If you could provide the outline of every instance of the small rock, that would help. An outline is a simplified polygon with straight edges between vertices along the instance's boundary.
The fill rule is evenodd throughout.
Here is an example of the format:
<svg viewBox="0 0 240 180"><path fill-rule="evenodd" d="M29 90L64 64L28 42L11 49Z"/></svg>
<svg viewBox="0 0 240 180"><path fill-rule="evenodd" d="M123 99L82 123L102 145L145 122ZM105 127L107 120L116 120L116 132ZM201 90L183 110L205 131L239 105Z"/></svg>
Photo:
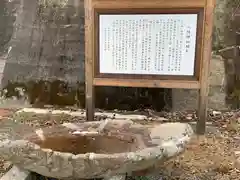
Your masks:
<svg viewBox="0 0 240 180"><path fill-rule="evenodd" d="M187 120L192 120L193 119L192 114L188 114L186 117Z"/></svg>
<svg viewBox="0 0 240 180"><path fill-rule="evenodd" d="M235 162L235 167L240 170L240 158L237 158Z"/></svg>
<svg viewBox="0 0 240 180"><path fill-rule="evenodd" d="M11 162L7 161L6 160L3 164L3 168L4 170L8 170L10 168L11 164Z"/></svg>
<svg viewBox="0 0 240 180"><path fill-rule="evenodd" d="M157 117L157 118L153 120L158 121L160 121L164 122L169 121L167 118L161 117Z"/></svg>
<svg viewBox="0 0 240 180"><path fill-rule="evenodd" d="M221 112L219 111L214 111L212 112L213 116L221 115Z"/></svg>
<svg viewBox="0 0 240 180"><path fill-rule="evenodd" d="M225 174L229 172L231 169L231 168L230 164L222 164L224 163L220 164L219 163L218 167L216 167L215 171L221 173Z"/></svg>
<svg viewBox="0 0 240 180"><path fill-rule="evenodd" d="M236 140L240 140L240 137L238 136L232 137Z"/></svg>
<svg viewBox="0 0 240 180"><path fill-rule="evenodd" d="M237 120L237 121L240 125L240 116Z"/></svg>
<svg viewBox="0 0 240 180"><path fill-rule="evenodd" d="M234 151L235 155L239 156L240 155L240 151L235 151L235 153Z"/></svg>

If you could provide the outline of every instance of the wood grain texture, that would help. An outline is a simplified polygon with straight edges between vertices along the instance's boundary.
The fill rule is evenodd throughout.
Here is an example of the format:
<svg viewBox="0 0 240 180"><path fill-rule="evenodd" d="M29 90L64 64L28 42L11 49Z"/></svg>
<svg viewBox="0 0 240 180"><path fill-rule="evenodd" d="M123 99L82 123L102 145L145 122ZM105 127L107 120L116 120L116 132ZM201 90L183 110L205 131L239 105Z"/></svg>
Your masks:
<svg viewBox="0 0 240 180"><path fill-rule="evenodd" d="M96 86L114 86L133 87L139 87L158 88L174 88L193 89L199 89L200 87L200 85L198 81L187 81L169 80L156 80L138 79L122 79L118 78L112 79L114 78L109 79L105 78L94 78L93 84Z"/></svg>
<svg viewBox="0 0 240 180"><path fill-rule="evenodd" d="M86 0L84 1L85 15L85 77L86 97L86 112L87 120L89 121L93 121L94 119L94 93L93 79L94 65L94 35L93 37L94 31L94 22L93 15L94 15L92 7L92 0Z"/></svg>
<svg viewBox="0 0 240 180"><path fill-rule="evenodd" d="M200 69L201 69L200 76L200 83L199 98L198 115L197 130L196 128L197 134L204 134L206 126L207 110L208 99L209 85L208 76L209 78L209 68L212 49L212 44L213 20L213 16L215 4L215 0L206 0L205 4L204 23L203 42L203 46L202 59Z"/></svg>
<svg viewBox="0 0 240 180"><path fill-rule="evenodd" d="M106 9L117 8L119 9L124 8L168 8L194 8L192 7L199 8L204 7L206 1L202 0L158 0L147 0L149 1L143 0L119 0L121 1L115 0L94 0L93 3L94 8Z"/></svg>

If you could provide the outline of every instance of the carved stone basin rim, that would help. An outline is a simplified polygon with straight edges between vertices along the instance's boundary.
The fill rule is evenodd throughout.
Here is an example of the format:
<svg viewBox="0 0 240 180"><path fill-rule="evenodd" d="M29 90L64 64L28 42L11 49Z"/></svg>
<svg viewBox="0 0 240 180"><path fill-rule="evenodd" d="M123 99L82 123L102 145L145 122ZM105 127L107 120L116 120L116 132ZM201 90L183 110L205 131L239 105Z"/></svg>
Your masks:
<svg viewBox="0 0 240 180"><path fill-rule="evenodd" d="M87 154L92 156L94 154L106 154L108 155L113 154L115 155L119 153L135 152L150 147L157 146L151 143L151 138L147 129L140 125L132 123L126 122L119 124L119 121L109 121L100 121L97 123L88 123L90 122L71 124L73 123L64 124L59 126L47 128L39 129L36 130L35 133L28 134L22 139L38 145L43 149L48 149L64 153L71 153L76 155L83 154Z"/></svg>
<svg viewBox="0 0 240 180"><path fill-rule="evenodd" d="M6 140L0 142L0 157L12 162L16 165L23 168L43 175L48 177L52 177L61 179L68 178L95 178L108 177L113 175L129 173L147 168L154 165L157 160L161 160L172 157L177 154L183 151L185 143L189 141L193 131L187 124L180 127L176 126L174 131L179 129L180 135L176 138L172 137L166 140L160 141L152 141L151 132L142 125L125 120L112 120L108 121L102 121L81 123L79 124L67 123L60 126L46 128L25 132L20 139ZM82 143L87 147L82 147L76 146ZM169 125L167 129L175 126L174 123ZM91 138L98 138L97 141L92 140ZM66 146L61 146L62 142ZM70 146L74 143L74 147Z"/></svg>

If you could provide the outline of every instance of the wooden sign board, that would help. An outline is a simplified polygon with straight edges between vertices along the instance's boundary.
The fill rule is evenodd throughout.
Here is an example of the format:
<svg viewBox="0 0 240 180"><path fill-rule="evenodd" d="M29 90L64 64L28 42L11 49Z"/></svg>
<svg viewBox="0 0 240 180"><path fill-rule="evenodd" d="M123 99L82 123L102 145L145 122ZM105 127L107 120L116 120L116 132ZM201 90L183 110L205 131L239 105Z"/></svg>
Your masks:
<svg viewBox="0 0 240 180"><path fill-rule="evenodd" d="M86 100L87 118L89 121L93 120L94 114L94 86L115 86L159 88L170 88L199 89L199 110L198 133L204 133L206 116L208 87L208 79L209 63L211 55L211 44L213 20L213 13L216 0L131 0L85 0L85 59L86 93Z"/></svg>

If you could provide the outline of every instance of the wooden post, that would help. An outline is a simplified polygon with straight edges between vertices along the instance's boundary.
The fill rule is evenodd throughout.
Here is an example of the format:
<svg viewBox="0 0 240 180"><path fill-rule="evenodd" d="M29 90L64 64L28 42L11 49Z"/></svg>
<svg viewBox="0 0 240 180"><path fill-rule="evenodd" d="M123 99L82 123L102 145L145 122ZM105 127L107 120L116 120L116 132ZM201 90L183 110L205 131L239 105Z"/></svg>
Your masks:
<svg viewBox="0 0 240 180"><path fill-rule="evenodd" d="M240 32L236 32L236 45L239 46L240 46Z"/></svg>
<svg viewBox="0 0 240 180"><path fill-rule="evenodd" d="M92 4L92 0L86 0L84 1L85 15L85 83L86 91L85 89L86 103L86 115L87 121L93 121L94 119L94 111L95 107L94 96L94 89L93 80L94 66L93 62L94 46L93 36L94 32L94 25L92 17L93 18L94 17L93 13Z"/></svg>
<svg viewBox="0 0 240 180"><path fill-rule="evenodd" d="M197 129L196 127L197 134L201 135L205 133L206 126L207 112L208 97L209 85L209 80L208 82L209 76L209 68L211 56L212 48L212 37L213 17L215 2L215 0L205 0L205 5L204 22L203 43L202 61L201 65L200 74L200 84L199 97L198 116Z"/></svg>
<svg viewBox="0 0 240 180"><path fill-rule="evenodd" d="M234 96L234 103L236 108L239 109L240 105L240 101L239 103L240 97L240 93L239 95L240 87L240 71L239 73L240 65L240 55L239 51L240 41L240 33L238 32L236 32L236 45L234 49L234 71L235 77L234 82L235 80L234 87L234 92L233 90Z"/></svg>
<svg viewBox="0 0 240 180"><path fill-rule="evenodd" d="M239 64L240 58L239 60L240 56L240 32L236 32L236 51L235 55L237 59L238 57L238 61L237 61ZM240 66L237 67L240 68ZM238 68L237 70L239 70Z"/></svg>

